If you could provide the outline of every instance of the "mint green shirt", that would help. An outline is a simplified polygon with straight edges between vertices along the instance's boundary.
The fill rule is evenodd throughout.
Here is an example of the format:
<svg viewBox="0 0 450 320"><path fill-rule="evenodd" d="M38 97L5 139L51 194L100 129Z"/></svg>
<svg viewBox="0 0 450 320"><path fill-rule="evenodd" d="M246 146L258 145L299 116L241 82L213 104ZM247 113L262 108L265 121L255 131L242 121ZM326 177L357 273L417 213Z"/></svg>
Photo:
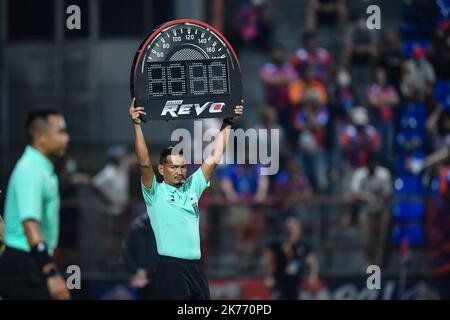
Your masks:
<svg viewBox="0 0 450 320"><path fill-rule="evenodd" d="M59 232L59 218L60 200L58 183L58 179L52 163L43 155L33 147L27 146L21 157L18 161L12 173L8 184L5 201L4 220L4 241L7 246L17 249L29 252L30 250L25 234L22 222L29 219L36 220L39 224L44 240L47 244L49 249L49 254L52 254L57 245Z"/></svg>
<svg viewBox="0 0 450 320"><path fill-rule="evenodd" d="M202 193L210 184L206 180L200 167L196 172L191 175L182 186L178 188L165 183L166 182L158 183L154 177L150 188L146 188L141 182L142 192L155 236L158 253L161 255L184 259L196 260L201 258L200 244L198 202Z"/></svg>

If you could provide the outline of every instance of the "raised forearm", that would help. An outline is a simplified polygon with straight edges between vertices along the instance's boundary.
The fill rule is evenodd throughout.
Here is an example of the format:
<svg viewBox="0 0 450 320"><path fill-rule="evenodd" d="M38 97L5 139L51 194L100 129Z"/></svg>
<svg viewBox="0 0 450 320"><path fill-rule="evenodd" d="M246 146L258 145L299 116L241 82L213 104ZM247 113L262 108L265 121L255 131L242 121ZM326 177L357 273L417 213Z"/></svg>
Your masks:
<svg viewBox="0 0 450 320"><path fill-rule="evenodd" d="M135 150L138 162L141 167L152 167L147 146L146 144L140 124L134 124L135 142Z"/></svg>
<svg viewBox="0 0 450 320"><path fill-rule="evenodd" d="M231 124L227 123L224 121L221 128L219 133L215 140L214 144L214 148L212 152L213 160L216 165L218 164L225 152L228 145L229 139L231 132L232 127Z"/></svg>
<svg viewBox="0 0 450 320"><path fill-rule="evenodd" d="M142 107L135 107L135 100L134 98L130 106L129 111L131 117L134 125L135 145L135 150L138 162L140 166L141 175L143 184L148 188L152 185L154 174L148 150L145 141L141 127L141 116L146 115Z"/></svg>

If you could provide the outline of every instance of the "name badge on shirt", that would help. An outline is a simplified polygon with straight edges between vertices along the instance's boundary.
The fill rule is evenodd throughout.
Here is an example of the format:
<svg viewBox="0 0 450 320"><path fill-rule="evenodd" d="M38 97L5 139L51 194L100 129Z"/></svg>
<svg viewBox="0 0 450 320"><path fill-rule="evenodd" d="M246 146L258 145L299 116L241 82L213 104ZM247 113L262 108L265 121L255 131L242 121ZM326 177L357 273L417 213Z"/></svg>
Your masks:
<svg viewBox="0 0 450 320"><path fill-rule="evenodd" d="M191 204L194 210L197 217L199 216L199 214L198 203L196 198L191 196L190 199Z"/></svg>

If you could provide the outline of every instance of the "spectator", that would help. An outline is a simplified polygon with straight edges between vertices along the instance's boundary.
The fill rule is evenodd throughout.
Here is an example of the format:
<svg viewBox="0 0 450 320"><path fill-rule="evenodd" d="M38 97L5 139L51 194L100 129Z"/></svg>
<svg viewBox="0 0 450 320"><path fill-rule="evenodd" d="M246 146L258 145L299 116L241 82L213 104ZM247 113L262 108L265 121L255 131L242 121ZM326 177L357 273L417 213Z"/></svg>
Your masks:
<svg viewBox="0 0 450 320"><path fill-rule="evenodd" d="M327 164L325 149L326 126L329 120L329 114L327 106L322 104L319 98L314 90L307 90L305 94L303 106L294 114L294 129L299 133L298 140L300 151L300 157L310 180L312 181L315 188L318 192L325 192L328 186Z"/></svg>
<svg viewBox="0 0 450 320"><path fill-rule="evenodd" d="M265 50L268 46L268 41L270 38L273 28L270 17L271 13L270 6L270 2L265 0L243 0L236 14L237 22L239 29L241 39L244 45L254 45Z"/></svg>
<svg viewBox="0 0 450 320"><path fill-rule="evenodd" d="M260 76L264 85L266 101L268 105L276 108L280 115L280 124L285 130L289 132L291 127L290 108L290 104L288 92L288 85L296 79L296 71L289 63L285 62L284 52L281 46L276 46L272 48L270 55L270 61L264 64L260 71Z"/></svg>
<svg viewBox="0 0 450 320"><path fill-rule="evenodd" d="M429 249L428 256L432 272L438 286L441 300L450 300L450 258L448 249L450 245L450 216L449 212L450 204L450 160L447 155L447 158L439 169L438 184L438 194L434 202L435 210L429 210L427 214L427 219L428 237L429 241L428 245ZM446 109L440 108L435 121L431 124L432 134L435 138L434 145L436 151L447 147L450 151L450 109Z"/></svg>
<svg viewBox="0 0 450 320"><path fill-rule="evenodd" d="M268 275L265 281L266 286L273 290L275 298L286 300L297 300L299 293L299 286L304 275L305 267L308 266L309 270L308 281L310 286L315 286L319 279L319 264L317 258L303 239L303 232L301 223L297 218L291 217L285 221L286 234L286 238L280 242L272 244L264 250L263 260L265 269Z"/></svg>
<svg viewBox="0 0 450 320"><path fill-rule="evenodd" d="M104 168L92 178L91 182L94 188L105 202L107 213L114 216L121 215L128 203L129 197L129 171L131 163L131 157L127 156L127 151L125 146L113 146L108 151L108 161Z"/></svg>
<svg viewBox="0 0 450 320"><path fill-rule="evenodd" d="M352 78L355 84L368 84L370 80L370 68L378 55L376 34L373 30L369 30L366 25L366 17L364 13L358 13L354 15L353 20L344 36L344 47L341 59L342 65L349 67L352 73ZM361 98L365 97L362 92L358 92Z"/></svg>
<svg viewBox="0 0 450 320"><path fill-rule="evenodd" d="M420 102L429 101L433 93L433 87L435 80L435 75L433 67L430 62L426 58L426 49L416 45L413 49L412 59L407 60L405 64L405 71L402 80L401 89L404 97L411 101Z"/></svg>
<svg viewBox="0 0 450 320"><path fill-rule="evenodd" d="M312 65L307 65L304 70L303 77L300 79L293 82L289 85L289 100L293 106L299 106L304 103L309 99L313 99L317 100L316 104L325 105L328 101L328 96L325 88L323 84L314 77L314 70Z"/></svg>
<svg viewBox="0 0 450 320"><path fill-rule="evenodd" d="M256 131L262 129L267 131L267 140L261 139L258 135L258 145L259 150L267 150L267 152L271 152L272 148L272 143L277 143L279 150L280 160L287 158L289 154L289 146L285 144L278 145L279 141L286 141L285 132L283 127L278 124L278 113L274 108L270 107L264 107L261 113L261 122L255 126ZM279 140L272 142L269 130L278 130L279 136Z"/></svg>
<svg viewBox="0 0 450 320"><path fill-rule="evenodd" d="M95 235L100 239L99 243L91 244L94 246L100 246L105 250L109 250L116 253L116 256L109 255L107 259L103 259L103 263L108 264L112 267L117 266L111 261L116 261L120 255L121 240L125 231L122 227L128 223L127 207L129 203L130 191L130 167L133 161L136 161L134 156L127 155L127 150L125 146L113 146L108 149L108 160L106 164L99 173L92 177L91 184L101 201L101 217L95 217L101 219L102 229Z"/></svg>
<svg viewBox="0 0 450 320"><path fill-rule="evenodd" d="M140 300L149 300L154 298L154 283L153 279L155 274L158 261L158 255L155 237L145 208L143 208L135 218L129 231L122 244L122 255L127 269L132 275L130 285L138 290Z"/></svg>
<svg viewBox="0 0 450 320"><path fill-rule="evenodd" d="M344 152L347 156L348 162L353 168L357 168L366 166L369 153L374 153L380 150L380 137L375 128L368 124L368 113L366 109L362 107L356 107L351 112L352 123L346 127L340 137L340 144Z"/></svg>
<svg viewBox="0 0 450 320"><path fill-rule="evenodd" d="M300 77L303 77L303 72L305 67L309 66L312 68L313 78L325 85L326 85L330 68L331 67L332 59L327 49L318 46L317 43L316 36L314 32L305 32L302 36L302 42L304 47L298 49L290 59L291 64L296 68L298 73Z"/></svg>
<svg viewBox="0 0 450 320"><path fill-rule="evenodd" d="M331 178L335 180L339 178L340 174L344 168L344 162L339 145L339 136L347 125L351 122L349 114L352 109L360 104L358 95L352 83L351 76L348 70L344 66L337 69L335 82L336 86L334 90L334 94L330 109L332 116L332 129L327 131L329 135L328 140L331 141L332 155L332 167L330 172Z"/></svg>
<svg viewBox="0 0 450 320"><path fill-rule="evenodd" d="M375 74L375 83L369 86L367 94L371 109L371 118L374 125L381 137L381 144L382 164L390 168L392 160L393 160L391 156L393 151L394 127L393 110L399 103L399 97L395 88L395 87L387 83L386 73L384 69L378 68Z"/></svg>
<svg viewBox="0 0 450 320"><path fill-rule="evenodd" d="M353 107L359 105L359 99L355 89L352 83L352 79L348 69L344 67L341 67L337 69L335 81L336 83L336 87L334 91L334 99L333 103L334 109L338 118L339 122L345 123L349 122L348 114Z"/></svg>
<svg viewBox="0 0 450 320"><path fill-rule="evenodd" d="M402 71L403 57L400 45L400 41L399 36L397 32L393 30L388 30L384 33L380 53L378 59L377 65L385 69L387 80L387 82L394 86L397 90L400 90L401 74Z"/></svg>
<svg viewBox="0 0 450 320"><path fill-rule="evenodd" d="M256 240L261 230L262 224L262 218L257 206L264 203L267 199L269 187L269 180L267 176L260 174L261 167L258 165L253 165L249 163L249 158L247 158L244 164L232 164L228 166L222 178L221 185L225 195L227 203L229 204L230 216L230 222L233 228L235 235L236 252L239 259L239 269L243 271L250 267L252 256L256 244Z"/></svg>
<svg viewBox="0 0 450 320"><path fill-rule="evenodd" d="M337 23L338 27L338 30L341 30L347 21L348 9L347 5L346 0L309 0L307 5L306 14L306 29L312 31L316 31L317 27L317 21L320 25L331 22Z"/></svg>
<svg viewBox="0 0 450 320"><path fill-rule="evenodd" d="M369 65L378 54L377 47L377 39L374 32L367 28L366 21L366 15L362 12L358 11L353 14L353 18L345 35L344 41L343 64L346 65Z"/></svg>
<svg viewBox="0 0 450 320"><path fill-rule="evenodd" d="M375 156L373 154L368 158L366 166L356 169L353 173L350 184L350 189L352 197L355 203L355 208L360 219L360 224L362 228L364 241L366 248L366 256L368 265L374 264L381 265L382 261L382 251L386 233L386 229L388 228L387 219L390 213L386 202L392 194L392 179L389 171L386 167L379 166Z"/></svg>
<svg viewBox="0 0 450 320"><path fill-rule="evenodd" d="M427 218L429 242L429 250L428 254L432 272L438 286L441 300L450 300L450 257L448 248L450 245L450 215L449 211L450 205L450 162L448 158L440 169L439 174L439 194L436 200L436 210L430 210Z"/></svg>
<svg viewBox="0 0 450 320"><path fill-rule="evenodd" d="M274 190L276 197L279 201L280 217L283 222L288 216L299 212L297 210L305 201L309 200L312 194L309 180L306 175L304 175L302 168L299 162L295 160L290 160L287 165L286 169L281 171L277 174L275 179Z"/></svg>
<svg viewBox="0 0 450 320"><path fill-rule="evenodd" d="M74 158L69 157L62 160L60 169L57 165L57 171L59 174L59 182L61 198L63 202L73 202L69 206L63 206L60 210L60 229L61 227L60 240L61 254L66 264L69 265L75 263L76 251L78 243L80 222L82 213L78 203L79 203L80 191L82 187L90 185L90 176L87 174L79 172L77 163Z"/></svg>
<svg viewBox="0 0 450 320"><path fill-rule="evenodd" d="M450 108L450 19L447 19L440 24L436 31L434 47L434 51L431 55L430 61L432 64L436 73L435 98L439 105L443 108Z"/></svg>

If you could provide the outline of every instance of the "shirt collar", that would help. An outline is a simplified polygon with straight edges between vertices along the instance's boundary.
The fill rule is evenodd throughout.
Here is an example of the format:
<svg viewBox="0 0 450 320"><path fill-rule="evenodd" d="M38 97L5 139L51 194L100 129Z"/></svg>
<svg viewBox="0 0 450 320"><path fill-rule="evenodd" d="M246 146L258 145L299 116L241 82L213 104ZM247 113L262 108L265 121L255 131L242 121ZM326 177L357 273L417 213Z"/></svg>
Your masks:
<svg viewBox="0 0 450 320"><path fill-rule="evenodd" d="M165 185L167 190L172 193L180 191L181 186L180 188L179 188L166 183L164 182L166 181L161 182Z"/></svg>
<svg viewBox="0 0 450 320"><path fill-rule="evenodd" d="M51 171L54 171L54 166L52 162L40 152L35 148L29 145L27 145L25 150L25 154L26 156L31 158L34 162L42 166Z"/></svg>

